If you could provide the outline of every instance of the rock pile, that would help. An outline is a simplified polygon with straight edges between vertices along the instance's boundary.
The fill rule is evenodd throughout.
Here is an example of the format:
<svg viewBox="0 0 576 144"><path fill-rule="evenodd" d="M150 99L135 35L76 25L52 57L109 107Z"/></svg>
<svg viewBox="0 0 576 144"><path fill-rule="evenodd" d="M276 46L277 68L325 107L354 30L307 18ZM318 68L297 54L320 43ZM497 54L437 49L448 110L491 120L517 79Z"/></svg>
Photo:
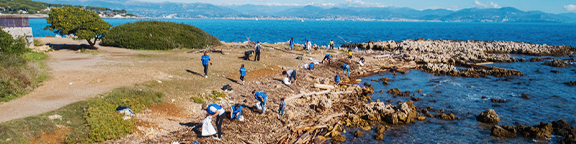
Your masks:
<svg viewBox="0 0 576 144"><path fill-rule="evenodd" d="M498 123L500 119L499 118L499 117L493 109L488 109L490 110L487 110L483 112L475 118L478 120L478 121L486 123Z"/></svg>
<svg viewBox="0 0 576 144"><path fill-rule="evenodd" d="M568 82L563 83L570 86L576 86L576 81L572 81Z"/></svg>
<svg viewBox="0 0 576 144"><path fill-rule="evenodd" d="M542 64L550 66L555 67L569 67L569 66L565 61L555 60L554 58L554 60L547 62L544 63Z"/></svg>

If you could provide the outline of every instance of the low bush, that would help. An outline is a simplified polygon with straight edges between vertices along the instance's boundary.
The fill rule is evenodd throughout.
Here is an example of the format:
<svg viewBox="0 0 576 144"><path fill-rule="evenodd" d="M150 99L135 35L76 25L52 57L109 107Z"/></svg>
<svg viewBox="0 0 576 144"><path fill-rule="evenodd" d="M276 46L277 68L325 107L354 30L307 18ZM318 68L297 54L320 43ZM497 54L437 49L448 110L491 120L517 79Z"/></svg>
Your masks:
<svg viewBox="0 0 576 144"><path fill-rule="evenodd" d="M20 37L16 39L13 38L12 35L11 35L6 32L2 30L0 30L0 53L9 54L20 55L25 53L29 51L30 50L26 48L26 44L27 45L25 40L24 37Z"/></svg>
<svg viewBox="0 0 576 144"><path fill-rule="evenodd" d="M213 90L211 94L207 96L212 100L214 101L218 101L222 100L219 98L225 98L226 96L227 95L223 92L221 92L214 90Z"/></svg>
<svg viewBox="0 0 576 144"><path fill-rule="evenodd" d="M138 21L140 22L122 24L112 28L102 39L101 45L118 47L131 49L150 50L168 50L176 48L202 48L208 45L220 45L220 41L215 37L204 31L191 25L174 23L172 22L148 21Z"/></svg>
<svg viewBox="0 0 576 144"><path fill-rule="evenodd" d="M191 97L192 101L193 101L198 104L205 104L206 103L204 99L205 98L199 97Z"/></svg>

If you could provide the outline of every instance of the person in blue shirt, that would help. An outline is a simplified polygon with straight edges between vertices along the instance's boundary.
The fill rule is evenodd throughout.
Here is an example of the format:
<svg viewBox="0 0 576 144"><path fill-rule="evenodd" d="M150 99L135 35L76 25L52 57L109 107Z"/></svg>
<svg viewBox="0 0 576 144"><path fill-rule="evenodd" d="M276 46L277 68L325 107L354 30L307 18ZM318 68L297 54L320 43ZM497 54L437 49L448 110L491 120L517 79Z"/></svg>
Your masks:
<svg viewBox="0 0 576 144"><path fill-rule="evenodd" d="M286 99L282 98L281 97L281 102L279 106L279 110L278 110L281 115L282 116L284 112L285 107L285 103L284 100Z"/></svg>
<svg viewBox="0 0 576 144"><path fill-rule="evenodd" d="M327 60L329 62L329 66L330 65L332 57L330 54L326 54L323 60L322 61L323 64L324 60Z"/></svg>
<svg viewBox="0 0 576 144"><path fill-rule="evenodd" d="M268 99L267 95L265 93L261 92L256 92L256 91L255 89L252 93L254 96L256 100L260 101L260 106L262 109L262 113L263 115L266 109L265 106Z"/></svg>
<svg viewBox="0 0 576 144"><path fill-rule="evenodd" d="M314 70L314 66L315 66L314 62L313 62L309 64L309 70Z"/></svg>
<svg viewBox="0 0 576 144"><path fill-rule="evenodd" d="M290 47L293 52L294 49L294 41L292 37L290 40Z"/></svg>
<svg viewBox="0 0 576 144"><path fill-rule="evenodd" d="M336 74L335 78L334 76L334 81L338 84L341 82L338 74Z"/></svg>
<svg viewBox="0 0 576 144"><path fill-rule="evenodd" d="M206 110L208 114L212 116L213 117L217 117L216 125L217 127L218 133L218 137L216 137L213 139L220 140L221 140L222 132L221 126L225 117L225 111L221 105L215 104L206 105L208 104L202 104L202 109Z"/></svg>
<svg viewBox="0 0 576 144"><path fill-rule="evenodd" d="M207 52L204 52L204 54L201 58L202 64L204 68L204 69L205 78L208 78L207 74L208 72L208 66L210 63L210 58L208 54L207 56Z"/></svg>
<svg viewBox="0 0 576 144"><path fill-rule="evenodd" d="M343 64L342 67L343 71L343 75L346 75L346 71L348 71L348 77L350 77L350 66L346 64Z"/></svg>
<svg viewBox="0 0 576 144"><path fill-rule="evenodd" d="M231 120L232 119L239 119L241 115L241 111L243 107L241 104L234 104L236 105L232 105L231 108L232 109L230 113Z"/></svg>
<svg viewBox="0 0 576 144"><path fill-rule="evenodd" d="M240 80L242 81L242 85L246 84L245 83L244 78L247 72L245 68L244 64L242 64L240 70L239 69L240 73Z"/></svg>

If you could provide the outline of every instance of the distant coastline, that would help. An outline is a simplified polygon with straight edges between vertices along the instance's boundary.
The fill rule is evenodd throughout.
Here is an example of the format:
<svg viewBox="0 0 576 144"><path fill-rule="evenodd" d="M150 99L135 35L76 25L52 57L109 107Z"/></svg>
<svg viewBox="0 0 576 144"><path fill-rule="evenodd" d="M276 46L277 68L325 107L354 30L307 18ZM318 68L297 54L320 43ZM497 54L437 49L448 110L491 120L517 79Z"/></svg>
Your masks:
<svg viewBox="0 0 576 144"><path fill-rule="evenodd" d="M0 14L0 17L5 16L11 16L22 17L26 17L30 19L44 19L48 18L49 15L47 14ZM100 18L107 19L149 19L149 17L102 17Z"/></svg>

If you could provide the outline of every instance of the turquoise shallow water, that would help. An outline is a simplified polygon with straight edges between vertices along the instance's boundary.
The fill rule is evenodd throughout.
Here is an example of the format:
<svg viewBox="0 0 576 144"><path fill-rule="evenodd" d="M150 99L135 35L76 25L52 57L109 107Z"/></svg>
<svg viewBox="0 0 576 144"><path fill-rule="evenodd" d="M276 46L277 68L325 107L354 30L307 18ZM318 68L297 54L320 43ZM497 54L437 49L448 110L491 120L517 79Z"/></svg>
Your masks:
<svg viewBox="0 0 576 144"><path fill-rule="evenodd" d="M535 125L542 121L547 122L563 119L572 124L576 125L576 87L572 87L562 84L569 81L576 81L576 67L572 65L568 68L556 68L542 65L543 62L527 62L525 63L496 63L491 65L499 67L523 71L524 76L512 77L465 78L448 76L439 76L415 70L410 71L407 75L399 75L395 77L390 73L368 77L362 80L375 86L376 91L399 88L403 91L415 91L422 88L423 93L416 96L424 99L414 104L419 107L431 106L438 110L445 109L448 113L452 112L463 120L451 121L432 119L403 126L397 126L394 130L388 131L383 142L394 143L553 143L559 138L555 137L548 141L535 141L531 139L521 138L506 140L489 136L492 125L483 124L476 121L474 115L489 109L495 109L500 116L501 120L500 124L511 125L517 122L527 125ZM522 23L446 23L412 22L343 21L308 21L304 22L275 20L232 20L210 19L159 19L161 20L193 25L206 31L223 41L243 42L248 36L252 40L272 43L287 41L290 37L294 37L297 43L303 43L304 38L309 38L314 44L325 45L333 38L337 45L342 44L340 37L353 42L366 42L370 40L399 40L423 38L429 39L494 40L514 41L553 45L565 45L576 46L576 24ZM51 36L56 34L42 29L47 25L45 19L30 19L30 24L36 37ZM358 129L348 129L346 143L383 143L373 139L374 131L365 132L365 136L360 138L354 138L352 132ZM406 101L410 98L399 97L394 99L389 93L375 93L372 99L384 101L389 99ZM104 19L111 24L116 25L139 21L135 19ZM386 86L369 80L387 77L393 80ZM506 99L509 103L490 103L490 98ZM526 100L520 97L522 93L529 94L532 99ZM512 55L515 57L529 59L533 56ZM556 75L549 70L557 70L562 72ZM564 59L569 57L558 57L555 59ZM489 99L481 99L482 95ZM535 72L538 68L542 73Z"/></svg>
<svg viewBox="0 0 576 144"><path fill-rule="evenodd" d="M339 36L343 38L347 41L357 42L366 42L370 40L376 41L381 40L399 40L424 38L428 39L479 40L486 40L490 41L494 40L517 41L553 45L567 45L576 46L576 24L536 23L447 23L425 22L393 22L371 21L307 21L303 22L288 20L237 20L215 19L157 19L157 20L188 24L198 27L226 42L242 42L247 40L246 37L250 37L251 40L271 43L278 42L284 42L293 37L297 43L303 43L305 38L309 38L313 44L322 45L327 45L332 38L338 46L343 43ZM30 24L36 37L55 36L53 32L42 30L47 24L45 19L30 19ZM114 26L130 22L141 21L137 19L103 19Z"/></svg>

